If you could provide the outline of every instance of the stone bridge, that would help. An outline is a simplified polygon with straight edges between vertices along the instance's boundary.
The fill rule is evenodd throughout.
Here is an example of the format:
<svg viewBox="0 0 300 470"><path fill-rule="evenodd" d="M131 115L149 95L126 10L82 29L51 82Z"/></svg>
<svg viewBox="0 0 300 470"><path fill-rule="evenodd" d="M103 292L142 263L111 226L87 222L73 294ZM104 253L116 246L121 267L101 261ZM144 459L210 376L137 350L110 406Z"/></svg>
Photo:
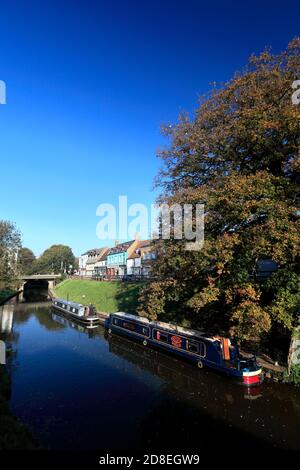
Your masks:
<svg viewBox="0 0 300 470"><path fill-rule="evenodd" d="M36 300L47 298L50 289L54 289L55 285L57 281L61 276L56 274L38 274L34 275L24 275L19 278L19 289L24 292L22 297L26 299L32 297Z"/></svg>
<svg viewBox="0 0 300 470"><path fill-rule="evenodd" d="M50 289L54 288L56 281L62 276L58 274L38 274L36 275L25 275L20 277L21 284L20 288L22 289L27 282L30 281L47 281L49 289Z"/></svg>

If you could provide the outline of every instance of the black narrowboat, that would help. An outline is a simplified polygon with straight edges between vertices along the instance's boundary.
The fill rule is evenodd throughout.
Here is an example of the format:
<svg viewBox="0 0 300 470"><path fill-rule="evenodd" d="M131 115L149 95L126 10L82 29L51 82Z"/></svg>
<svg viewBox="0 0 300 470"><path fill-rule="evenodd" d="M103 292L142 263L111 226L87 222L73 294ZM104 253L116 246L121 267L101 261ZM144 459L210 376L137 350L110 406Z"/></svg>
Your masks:
<svg viewBox="0 0 300 470"><path fill-rule="evenodd" d="M257 364L255 356L248 358L241 355L237 346L228 338L210 335L194 330L167 323L159 322L152 322L145 318L122 312L117 312L109 315L105 322L105 327L109 333L114 333L129 337L143 343L144 347L148 345L174 354L175 355L195 362L199 368L207 367L233 377L245 386L259 385L262 381L262 372L261 367Z"/></svg>

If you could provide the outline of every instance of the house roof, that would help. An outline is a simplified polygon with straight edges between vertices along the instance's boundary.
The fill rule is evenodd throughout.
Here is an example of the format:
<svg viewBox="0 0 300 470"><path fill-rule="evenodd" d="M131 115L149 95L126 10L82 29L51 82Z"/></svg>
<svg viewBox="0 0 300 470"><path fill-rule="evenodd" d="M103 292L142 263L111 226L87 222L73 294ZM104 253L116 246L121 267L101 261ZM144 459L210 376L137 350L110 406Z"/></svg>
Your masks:
<svg viewBox="0 0 300 470"><path fill-rule="evenodd" d="M149 240L141 240L139 243L138 248L143 248L151 245L151 240L147 239Z"/></svg>
<svg viewBox="0 0 300 470"><path fill-rule="evenodd" d="M141 257L141 254L140 249L143 248L150 246L151 242L150 240L143 240L139 241L137 246L133 253L127 258L129 259L133 259Z"/></svg>
<svg viewBox="0 0 300 470"><path fill-rule="evenodd" d="M119 253L126 252L131 245L136 241L134 240L132 240L127 242L121 243L119 244L114 247L113 247L109 250L108 255L115 254Z"/></svg>
<svg viewBox="0 0 300 470"><path fill-rule="evenodd" d="M89 250L86 254L93 256L93 258L92 259L88 259L86 264L94 264L95 262L101 260L98 258L100 258L105 254L106 256L109 249L108 247L103 247L101 248L97 248Z"/></svg>
<svg viewBox="0 0 300 470"><path fill-rule="evenodd" d="M103 249L99 248L101 249L97 248L93 248L95 249L90 249L82 254L81 255L81 256L88 255L93 252L101 251Z"/></svg>
<svg viewBox="0 0 300 470"><path fill-rule="evenodd" d="M109 248L105 248L102 254L99 254L101 255L97 258L97 262L99 261L103 261L107 259L108 251L109 253Z"/></svg>

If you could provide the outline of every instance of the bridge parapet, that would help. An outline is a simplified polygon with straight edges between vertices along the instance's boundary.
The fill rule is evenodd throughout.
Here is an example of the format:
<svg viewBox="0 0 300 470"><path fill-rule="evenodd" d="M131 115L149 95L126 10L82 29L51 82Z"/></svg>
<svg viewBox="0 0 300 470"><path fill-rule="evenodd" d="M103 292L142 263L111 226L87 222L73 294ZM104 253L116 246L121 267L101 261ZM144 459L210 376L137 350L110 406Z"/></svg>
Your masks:
<svg viewBox="0 0 300 470"><path fill-rule="evenodd" d="M20 276L20 280L26 281L31 280L55 280L60 278L62 276L59 274L37 274L33 275L26 275Z"/></svg>

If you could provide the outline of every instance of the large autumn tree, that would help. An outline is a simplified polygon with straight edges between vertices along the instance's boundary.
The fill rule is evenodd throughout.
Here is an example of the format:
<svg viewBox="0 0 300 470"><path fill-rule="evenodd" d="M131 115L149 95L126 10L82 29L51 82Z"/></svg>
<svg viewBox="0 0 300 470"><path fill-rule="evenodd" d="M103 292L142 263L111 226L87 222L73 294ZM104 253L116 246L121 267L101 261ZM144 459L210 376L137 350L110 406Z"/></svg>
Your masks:
<svg viewBox="0 0 300 470"><path fill-rule="evenodd" d="M23 247L19 250L18 255L18 260L17 258L18 263L18 268L21 274L31 274L34 270L34 265L36 258L33 252L29 248Z"/></svg>
<svg viewBox="0 0 300 470"><path fill-rule="evenodd" d="M35 261L34 266L34 273L50 273L61 274L65 273L70 272L76 267L76 260L72 250L69 246L58 244L60 245L53 245L44 251L42 255Z"/></svg>
<svg viewBox="0 0 300 470"><path fill-rule="evenodd" d="M157 278L142 291L140 313L154 319L174 320L200 328L210 328L231 334L240 340L258 338L275 326L291 331L297 323L300 309L299 259L300 129L300 106L292 103L292 83L300 77L300 40L295 38L282 53L275 55L269 50L251 58L244 70L223 86L213 88L209 95L202 98L193 119L183 114L175 125L168 125L162 130L171 143L158 154L163 164L156 183L162 188L159 203L205 203L205 246L199 251L185 251L185 240L159 240L155 243L158 254L155 271ZM272 260L279 268L267 279L262 280L258 271L259 263L265 259Z"/></svg>

